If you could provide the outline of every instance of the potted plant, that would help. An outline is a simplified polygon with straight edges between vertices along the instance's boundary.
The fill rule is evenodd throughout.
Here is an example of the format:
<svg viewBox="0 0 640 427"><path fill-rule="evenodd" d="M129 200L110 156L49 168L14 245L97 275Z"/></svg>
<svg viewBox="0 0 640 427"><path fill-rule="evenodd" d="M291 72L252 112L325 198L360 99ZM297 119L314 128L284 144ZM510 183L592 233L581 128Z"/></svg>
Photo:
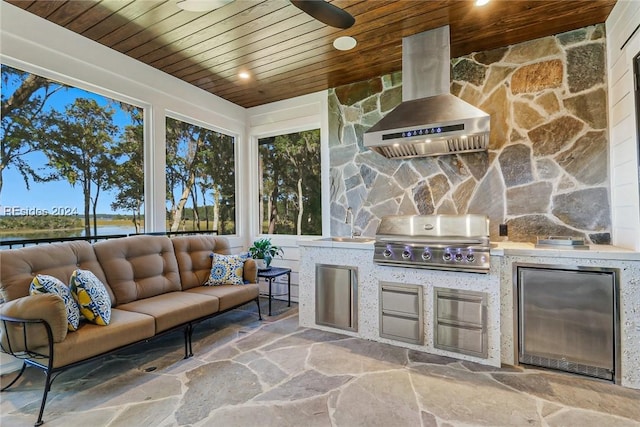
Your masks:
<svg viewBox="0 0 640 427"><path fill-rule="evenodd" d="M261 238L254 241L252 246L249 249L249 254L256 262L259 269L264 269L269 268L272 259L276 256L282 257L283 253L284 253L282 248L273 244L272 243L270 238Z"/></svg>

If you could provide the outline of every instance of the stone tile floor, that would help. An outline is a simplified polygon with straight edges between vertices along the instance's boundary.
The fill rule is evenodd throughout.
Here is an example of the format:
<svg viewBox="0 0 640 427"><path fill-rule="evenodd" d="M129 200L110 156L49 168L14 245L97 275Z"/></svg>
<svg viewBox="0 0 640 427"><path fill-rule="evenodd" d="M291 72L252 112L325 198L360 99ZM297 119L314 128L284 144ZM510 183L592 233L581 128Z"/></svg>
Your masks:
<svg viewBox="0 0 640 427"><path fill-rule="evenodd" d="M99 361L77 367L62 374L53 384L44 416L45 426L226 426L386 426L460 427L477 426L564 426L595 427L640 426L640 391L562 373L509 367L498 369L321 331L298 327L297 308L287 309L286 302L274 307L274 315L259 323L252 304L198 325L194 333L194 358L182 359L182 334L176 333L139 345ZM43 380L41 372L31 368L20 383L0 395L0 426L30 426L35 422ZM2 378L3 385L12 378L9 373Z"/></svg>

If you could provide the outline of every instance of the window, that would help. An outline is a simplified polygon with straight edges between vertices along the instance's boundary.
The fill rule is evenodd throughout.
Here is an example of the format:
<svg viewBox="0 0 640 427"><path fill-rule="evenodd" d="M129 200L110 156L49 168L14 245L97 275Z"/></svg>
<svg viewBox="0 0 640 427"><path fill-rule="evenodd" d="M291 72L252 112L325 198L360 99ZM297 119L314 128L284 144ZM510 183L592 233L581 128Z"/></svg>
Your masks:
<svg viewBox="0 0 640 427"><path fill-rule="evenodd" d="M134 106L11 67L2 64L1 68L2 82L2 114L0 161L0 237L4 239L26 239L135 233L143 230L144 223L143 208L144 193L143 160L143 109Z"/></svg>
<svg viewBox="0 0 640 427"><path fill-rule="evenodd" d="M287 134L258 139L259 151L259 197L260 203L259 216L260 231L264 234L322 235L321 193L320 129Z"/></svg>
<svg viewBox="0 0 640 427"><path fill-rule="evenodd" d="M205 230L216 230L218 234L236 234L235 155L235 137L172 118L166 118L166 141L167 145L166 160L167 202L167 230L174 231Z"/></svg>

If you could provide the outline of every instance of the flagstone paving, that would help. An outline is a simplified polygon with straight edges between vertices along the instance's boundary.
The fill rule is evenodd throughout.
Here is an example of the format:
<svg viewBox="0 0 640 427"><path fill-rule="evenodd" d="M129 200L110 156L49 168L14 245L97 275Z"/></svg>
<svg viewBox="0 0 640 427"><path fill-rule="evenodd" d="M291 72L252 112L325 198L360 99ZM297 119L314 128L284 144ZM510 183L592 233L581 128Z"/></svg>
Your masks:
<svg viewBox="0 0 640 427"><path fill-rule="evenodd" d="M136 346L112 356L65 372L53 383L44 417L46 426L195 426L265 426L269 427L292 426L386 426L460 427L477 426L548 426L613 427L640 426L640 391L563 373L516 367L493 368L332 333L298 327L297 308L287 311L283 305L275 315L260 322L250 309L238 309L198 325L194 333L194 358L182 359L182 334L173 334ZM0 396L0 425L5 426L30 426L35 421L44 377L40 371L30 368L22 380ZM2 377L2 384L7 384L13 373Z"/></svg>

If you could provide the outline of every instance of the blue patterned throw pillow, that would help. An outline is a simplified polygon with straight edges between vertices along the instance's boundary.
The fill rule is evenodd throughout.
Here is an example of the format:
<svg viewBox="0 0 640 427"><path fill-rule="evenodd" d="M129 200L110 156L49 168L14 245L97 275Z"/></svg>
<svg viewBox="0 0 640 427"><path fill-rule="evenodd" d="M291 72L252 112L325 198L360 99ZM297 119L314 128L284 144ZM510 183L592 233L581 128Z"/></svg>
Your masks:
<svg viewBox="0 0 640 427"><path fill-rule="evenodd" d="M223 255L215 253L211 253L212 262L212 266L209 278L204 285L207 286L212 286L229 284L234 285L240 285L244 284L243 273L244 262L249 258L249 254L231 255Z"/></svg>
<svg viewBox="0 0 640 427"><path fill-rule="evenodd" d="M85 318L90 322L99 325L105 326L110 323L111 311L111 301L108 293L104 285L91 271L78 269L73 272L70 281L70 287L71 293L78 303L80 311Z"/></svg>
<svg viewBox="0 0 640 427"><path fill-rule="evenodd" d="M75 331L78 329L80 320L80 313L79 308L68 287L60 280L52 276L38 274L33 279L30 285L29 291L30 295L49 293L56 294L62 298L67 312L68 328L69 331Z"/></svg>

